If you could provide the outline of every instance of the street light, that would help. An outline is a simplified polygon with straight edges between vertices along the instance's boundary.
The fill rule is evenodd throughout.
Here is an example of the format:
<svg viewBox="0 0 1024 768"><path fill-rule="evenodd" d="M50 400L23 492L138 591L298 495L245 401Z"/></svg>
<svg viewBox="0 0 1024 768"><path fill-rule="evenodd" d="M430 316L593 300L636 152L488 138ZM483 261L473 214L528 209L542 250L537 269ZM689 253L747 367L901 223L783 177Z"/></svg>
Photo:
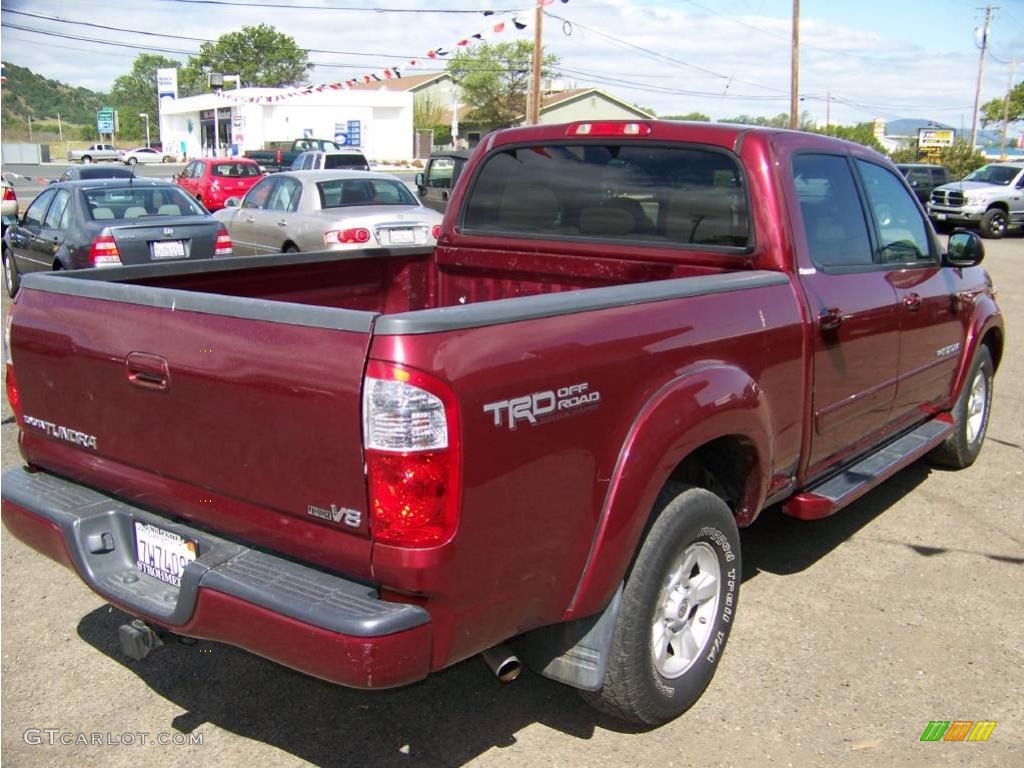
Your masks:
<svg viewBox="0 0 1024 768"><path fill-rule="evenodd" d="M139 117L145 118L146 130L146 147L149 148L150 146L150 126L149 117L148 113L139 113Z"/></svg>

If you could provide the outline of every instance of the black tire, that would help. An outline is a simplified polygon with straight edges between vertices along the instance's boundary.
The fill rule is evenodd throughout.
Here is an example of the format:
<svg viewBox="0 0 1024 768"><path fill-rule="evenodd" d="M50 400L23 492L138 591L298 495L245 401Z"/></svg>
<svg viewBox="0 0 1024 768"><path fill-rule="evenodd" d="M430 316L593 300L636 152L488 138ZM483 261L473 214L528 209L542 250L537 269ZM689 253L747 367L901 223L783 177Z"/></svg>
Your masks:
<svg viewBox="0 0 1024 768"><path fill-rule="evenodd" d="M129 165L133 166L137 164L138 160L134 157L131 157L127 159L126 163Z"/></svg>
<svg viewBox="0 0 1024 768"><path fill-rule="evenodd" d="M928 454L928 460L937 465L955 469L963 469L974 463L982 448L990 416L993 391L994 366L989 349L981 344L952 411L955 423L954 430L947 439ZM984 388L979 392L978 387Z"/></svg>
<svg viewBox="0 0 1024 768"><path fill-rule="evenodd" d="M88 155L84 155L81 160L82 164L90 164L93 162L92 157Z"/></svg>
<svg viewBox="0 0 1024 768"><path fill-rule="evenodd" d="M936 232L942 234L947 234L952 231L952 226L949 222L945 221L941 221L933 220L933 226Z"/></svg>
<svg viewBox="0 0 1024 768"><path fill-rule="evenodd" d="M983 236L992 239L999 239L1005 236L1008 226L1008 214L1000 208L992 208L985 212L980 224L980 231Z"/></svg>
<svg viewBox="0 0 1024 768"><path fill-rule="evenodd" d="M608 672L602 690L582 693L584 699L601 711L630 722L658 725L676 718L694 704L708 686L720 660L735 617L741 578L740 542L734 517L723 500L704 489L672 484L660 497L657 516L645 537L627 576L611 649ZM698 595L703 585L707 594L703 600ZM686 572L686 559L692 560L692 567ZM667 639L674 637L678 652ZM659 658L656 646L663 648Z"/></svg>
<svg viewBox="0 0 1024 768"><path fill-rule="evenodd" d="M2 257L5 280L5 284L9 297L14 298L20 286L20 274L17 268L15 260L12 253L6 248L3 249Z"/></svg>
<svg viewBox="0 0 1024 768"><path fill-rule="evenodd" d="M282 253L299 253L299 248L293 244L289 244L283 249Z"/></svg>

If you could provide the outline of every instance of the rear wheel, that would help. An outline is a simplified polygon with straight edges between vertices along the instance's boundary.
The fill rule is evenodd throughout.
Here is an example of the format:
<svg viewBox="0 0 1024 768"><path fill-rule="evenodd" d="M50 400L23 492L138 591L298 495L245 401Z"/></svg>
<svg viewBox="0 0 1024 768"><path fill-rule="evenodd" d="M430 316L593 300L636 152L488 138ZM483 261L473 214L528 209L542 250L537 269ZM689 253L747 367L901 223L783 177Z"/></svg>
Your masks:
<svg viewBox="0 0 1024 768"><path fill-rule="evenodd" d="M1008 225L1008 216L1006 212L999 208L992 208L985 213L980 224L981 233L986 237L993 239L1001 239L1006 233Z"/></svg>
<svg viewBox="0 0 1024 768"><path fill-rule="evenodd" d="M93 161L91 157L87 155L82 158L81 162L84 164L91 164Z"/></svg>
<svg viewBox="0 0 1024 768"><path fill-rule="evenodd" d="M625 583L620 611L616 624L605 683L601 691L582 693L585 699L600 710L628 721L654 725L673 720L695 703L711 681L732 627L738 599L741 573L739 536L733 515L723 500L703 489L675 484L660 497L660 510L644 540Z"/></svg>
<svg viewBox="0 0 1024 768"><path fill-rule="evenodd" d="M20 276L13 255L7 248L3 248L2 257L6 289L10 297L13 298L17 292L20 285Z"/></svg>
<svg viewBox="0 0 1024 768"><path fill-rule="evenodd" d="M992 385L994 366L990 352L986 346L980 345L962 390L952 412L955 423L953 432L928 455L929 460L938 465L958 469L966 468L974 463L980 453L987 429L993 393Z"/></svg>
<svg viewBox="0 0 1024 768"><path fill-rule="evenodd" d="M287 244L283 249L282 253L295 253L299 252L299 248L293 244Z"/></svg>
<svg viewBox="0 0 1024 768"><path fill-rule="evenodd" d="M133 157L131 157L126 161L128 165L132 165L133 166L137 164L137 158Z"/></svg>

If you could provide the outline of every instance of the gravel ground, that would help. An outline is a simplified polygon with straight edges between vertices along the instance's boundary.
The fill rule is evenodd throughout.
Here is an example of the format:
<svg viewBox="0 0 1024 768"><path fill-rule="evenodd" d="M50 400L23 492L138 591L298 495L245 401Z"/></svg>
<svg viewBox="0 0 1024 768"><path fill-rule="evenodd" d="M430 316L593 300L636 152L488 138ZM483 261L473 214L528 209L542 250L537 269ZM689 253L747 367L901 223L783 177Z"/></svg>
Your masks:
<svg viewBox="0 0 1024 768"><path fill-rule="evenodd" d="M1024 398L1018 385L1024 374L1018 339L1024 337L1024 236L985 244L1007 326L1007 351L997 377L989 439L976 466L961 472L936 471L920 461L830 520L802 524L769 509L743 536L745 581L737 622L717 676L700 702L679 720L655 730L636 731L591 712L572 691L528 672L512 685L499 685L479 660L470 660L406 689L370 694L333 687L229 647L208 643L168 645L141 663L120 656L115 632L126 616L107 606L69 573L2 532L2 757L6 765L192 766L198 763L231 766L599 766L693 765L784 766L1024 765L1024 527ZM998 724L986 743L921 743L919 738L930 720L995 720ZM19 464L15 433L5 401L2 454L4 469Z"/></svg>

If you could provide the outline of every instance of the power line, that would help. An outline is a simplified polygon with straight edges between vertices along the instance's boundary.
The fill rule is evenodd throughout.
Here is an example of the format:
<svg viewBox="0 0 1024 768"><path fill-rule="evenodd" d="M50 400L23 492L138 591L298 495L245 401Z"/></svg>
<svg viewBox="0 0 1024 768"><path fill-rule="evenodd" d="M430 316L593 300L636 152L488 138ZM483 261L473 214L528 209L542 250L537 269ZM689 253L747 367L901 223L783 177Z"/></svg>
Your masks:
<svg viewBox="0 0 1024 768"><path fill-rule="evenodd" d="M354 6L333 6L278 3L247 2L243 0L153 0L157 2L176 3L190 5L198 5L267 8L291 10L295 9L325 11L368 12L378 13L464 15L481 15L486 16L513 13L524 13L526 9L521 7L491 10L485 9L444 9L435 7L425 8L397 8Z"/></svg>

